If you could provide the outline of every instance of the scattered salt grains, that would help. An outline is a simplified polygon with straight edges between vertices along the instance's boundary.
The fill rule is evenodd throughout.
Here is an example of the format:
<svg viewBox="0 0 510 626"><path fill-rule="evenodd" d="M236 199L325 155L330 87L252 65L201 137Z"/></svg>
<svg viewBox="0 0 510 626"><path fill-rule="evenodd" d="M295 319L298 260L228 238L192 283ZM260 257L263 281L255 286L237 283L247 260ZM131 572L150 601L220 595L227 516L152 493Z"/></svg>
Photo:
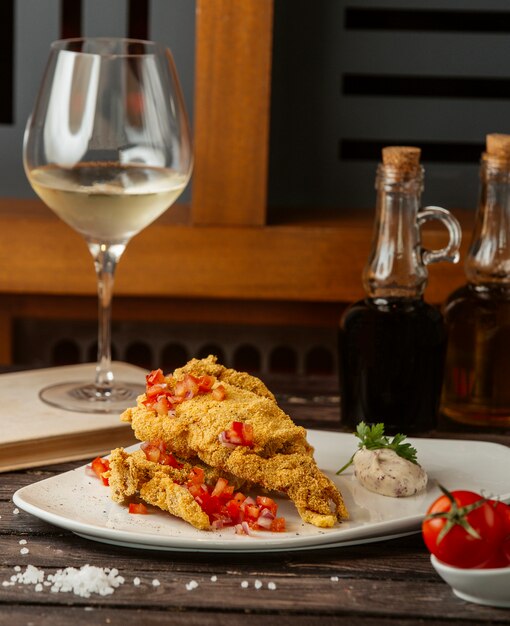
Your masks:
<svg viewBox="0 0 510 626"><path fill-rule="evenodd" d="M63 570L59 570L54 574L47 577L49 581L53 583L50 589L51 592L71 592L82 597L90 597L91 593L96 593L102 596L113 594L115 589L124 583L124 578L118 575L118 569L101 568L87 564L79 569L70 567Z"/></svg>
<svg viewBox="0 0 510 626"><path fill-rule="evenodd" d="M152 586L157 587L159 587L161 583L160 582L158 579L153 579L152 582Z"/></svg>
<svg viewBox="0 0 510 626"><path fill-rule="evenodd" d="M331 575L330 580L334 582L338 582L339 579L338 576L332 576Z"/></svg>
<svg viewBox="0 0 510 626"><path fill-rule="evenodd" d="M29 553L29 549L25 547L24 547L20 549L20 553L21 555L25 555Z"/></svg>
<svg viewBox="0 0 510 626"><path fill-rule="evenodd" d="M271 590L275 590L276 588L276 584L273 582L269 582L267 585L268 589Z"/></svg>
<svg viewBox="0 0 510 626"><path fill-rule="evenodd" d="M22 539L20 540L19 541L19 545L25 545L27 544L27 540L26 539Z"/></svg>
<svg viewBox="0 0 510 626"><path fill-rule="evenodd" d="M135 586L139 586L141 583L141 581L139 577L135 577L133 580L133 585Z"/></svg>
<svg viewBox="0 0 510 626"><path fill-rule="evenodd" d="M117 587L124 583L124 578L119 575L118 569L101 568L86 564L79 569L71 567L57 571L53 574L47 575L45 580L45 571L32 565L27 565L24 572L18 565L14 569L16 573L11 577L10 581L3 581L2 585L7 586L16 584L33 585L36 592L41 592L43 587L50 587L51 593L72 592L76 595L88 598L94 593L104 596L112 594Z"/></svg>
<svg viewBox="0 0 510 626"><path fill-rule="evenodd" d="M245 580L241 582L241 587L244 588L248 588L249 584L248 581Z"/></svg>
<svg viewBox="0 0 510 626"><path fill-rule="evenodd" d="M19 509L17 508L16 508L13 510L13 514L16 515L20 514L19 513Z"/></svg>
<svg viewBox="0 0 510 626"><path fill-rule="evenodd" d="M216 575L212 575L214 576L210 576L212 577L210 578L211 582L217 582L218 579Z"/></svg>
<svg viewBox="0 0 510 626"><path fill-rule="evenodd" d="M255 588L258 589L262 588L263 584L259 579L255 580L254 585Z"/></svg>
<svg viewBox="0 0 510 626"><path fill-rule="evenodd" d="M190 591L197 588L199 585L197 581L195 580L191 580L190 582L186 583L185 588L186 586L186 590Z"/></svg>

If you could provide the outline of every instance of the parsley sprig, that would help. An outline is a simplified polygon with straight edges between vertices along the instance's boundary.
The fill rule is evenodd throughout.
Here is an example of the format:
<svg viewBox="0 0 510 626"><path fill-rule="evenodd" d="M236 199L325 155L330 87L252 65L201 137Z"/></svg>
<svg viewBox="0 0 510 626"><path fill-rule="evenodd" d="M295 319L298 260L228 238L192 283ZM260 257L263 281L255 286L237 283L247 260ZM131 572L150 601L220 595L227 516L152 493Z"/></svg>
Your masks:
<svg viewBox="0 0 510 626"><path fill-rule="evenodd" d="M371 450L385 448L394 450L401 457L408 460L413 463L417 464L417 450L409 443L403 443L407 436L402 434L397 434L390 440L384 433L384 424L380 423L370 426L362 421L358 425L354 434L360 441L358 444L358 449L365 448ZM357 451L357 449L348 462L335 473L340 474L351 465Z"/></svg>

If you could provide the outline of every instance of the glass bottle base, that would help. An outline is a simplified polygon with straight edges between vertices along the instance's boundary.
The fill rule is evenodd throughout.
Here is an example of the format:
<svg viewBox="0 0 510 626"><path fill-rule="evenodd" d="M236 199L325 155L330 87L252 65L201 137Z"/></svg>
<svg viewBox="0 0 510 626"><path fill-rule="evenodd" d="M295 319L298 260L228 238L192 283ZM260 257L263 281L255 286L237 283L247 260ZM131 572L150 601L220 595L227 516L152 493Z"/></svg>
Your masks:
<svg viewBox="0 0 510 626"><path fill-rule="evenodd" d="M73 382L56 384L42 389L39 394L40 399L51 406L73 412L110 414L111 413L121 413L127 408L135 404L137 396L145 392L144 385L116 381L109 388L102 388L88 382Z"/></svg>
<svg viewBox="0 0 510 626"><path fill-rule="evenodd" d="M499 428L506 428L510 427L510 408L494 409L493 407L489 408L481 406L477 407L460 405L455 407L449 406L445 406L441 407L441 414L450 420L459 423L472 426Z"/></svg>

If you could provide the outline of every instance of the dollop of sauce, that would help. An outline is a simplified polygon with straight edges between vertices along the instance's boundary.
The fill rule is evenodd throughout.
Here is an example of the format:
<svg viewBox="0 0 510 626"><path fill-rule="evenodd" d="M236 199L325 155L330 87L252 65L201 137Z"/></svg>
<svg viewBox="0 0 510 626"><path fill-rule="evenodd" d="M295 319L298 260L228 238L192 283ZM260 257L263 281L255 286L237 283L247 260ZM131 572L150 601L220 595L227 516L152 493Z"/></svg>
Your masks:
<svg viewBox="0 0 510 626"><path fill-rule="evenodd" d="M411 462L400 456L393 450L386 448L371 450L364 447L358 450L354 456L353 463L355 475L358 480L366 489L379 494L392 497L404 497L413 495L425 489L428 478L426 473L420 465Z"/></svg>

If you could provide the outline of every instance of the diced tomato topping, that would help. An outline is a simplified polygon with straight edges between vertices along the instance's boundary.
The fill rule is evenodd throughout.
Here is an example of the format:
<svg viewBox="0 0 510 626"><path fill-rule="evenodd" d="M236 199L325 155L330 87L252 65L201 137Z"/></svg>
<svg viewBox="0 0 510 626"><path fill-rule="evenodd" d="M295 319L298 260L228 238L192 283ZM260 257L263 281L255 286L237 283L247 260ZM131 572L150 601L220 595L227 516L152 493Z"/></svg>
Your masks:
<svg viewBox="0 0 510 626"><path fill-rule="evenodd" d="M214 496L218 496L222 494L225 489L228 485L228 481L224 478L219 477L212 492L213 497Z"/></svg>
<svg viewBox="0 0 510 626"><path fill-rule="evenodd" d="M146 506L142 503L130 503L129 506L129 513L134 514L148 514L148 510Z"/></svg>
<svg viewBox="0 0 510 626"><path fill-rule="evenodd" d="M233 448L236 446L243 446L252 447L254 444L254 432L253 425L245 422L234 421L228 430L221 432L218 438L220 442L227 447Z"/></svg>
<svg viewBox="0 0 510 626"><path fill-rule="evenodd" d="M146 381L147 387L157 384L161 384L165 382L165 378L162 369L158 369L150 372L146 377Z"/></svg>
<svg viewBox="0 0 510 626"><path fill-rule="evenodd" d="M234 524L239 522L241 513L240 510L240 506L239 502L234 499L232 499L226 503L226 509L230 518Z"/></svg>
<svg viewBox="0 0 510 626"><path fill-rule="evenodd" d="M235 500L238 504L242 504L246 499L246 496L240 492L237 492L234 496L233 500Z"/></svg>
<svg viewBox="0 0 510 626"><path fill-rule="evenodd" d="M218 401L221 401L225 399L226 395L226 391L223 385L222 386L221 384L216 387L212 389L211 394L214 399Z"/></svg>
<svg viewBox="0 0 510 626"><path fill-rule="evenodd" d="M161 456L161 451L158 446L152 444L148 444L144 449L145 455L147 460L158 464Z"/></svg>
<svg viewBox="0 0 510 626"><path fill-rule="evenodd" d="M213 386L217 379L213 376L205 375L198 379L199 390L202 392L206 392L211 391L211 390Z"/></svg>
<svg viewBox="0 0 510 626"><path fill-rule="evenodd" d="M193 484L197 484L199 485L203 483L204 481L204 470L201 468L195 466L190 470L189 479L189 483Z"/></svg>
<svg viewBox="0 0 510 626"><path fill-rule="evenodd" d="M164 465L170 466L179 469L183 467L183 465L177 461L171 452L167 448L165 442L158 440L148 442L144 442L141 446L141 448L144 452L147 460Z"/></svg>
<svg viewBox="0 0 510 626"><path fill-rule="evenodd" d="M266 508L275 516L278 508L276 502L271 498L263 496L256 496L256 504L261 508Z"/></svg>
<svg viewBox="0 0 510 626"><path fill-rule="evenodd" d="M171 407L170 403L167 396L163 395L158 395L156 402L151 407L160 415L167 415Z"/></svg>
<svg viewBox="0 0 510 626"><path fill-rule="evenodd" d="M247 497L239 491L234 494L234 486L229 484L226 478L219 477L214 485L207 485L204 481L204 471L200 468L194 467L191 471L186 485L190 493L201 508L208 516L213 530L219 529L230 526L241 527L245 530L240 534L248 534L248 530L269 530L282 533L285 529L285 518L276 518L277 504L273 499L261 495L255 499L251 497Z"/></svg>
<svg viewBox="0 0 510 626"><path fill-rule="evenodd" d="M168 452L166 452L161 454L159 462L161 465L165 465L178 469L182 468L183 466L182 464L178 462L172 454Z"/></svg>
<svg viewBox="0 0 510 626"><path fill-rule="evenodd" d="M214 388L217 381L215 376L206 375L197 377L187 373L182 380L175 381L172 375L165 376L160 368L150 372L146 377L146 396L142 404L156 411L160 416L164 416L173 413L175 406L200 394L211 393L216 400L221 400L225 398L225 389L221 384Z"/></svg>
<svg viewBox="0 0 510 626"><path fill-rule="evenodd" d="M109 483L108 479L101 475L109 470L109 461L100 457L96 457L91 463L91 467L99 479L101 479L104 485L108 485Z"/></svg>
<svg viewBox="0 0 510 626"><path fill-rule="evenodd" d="M278 517L273 520L272 521L270 530L273 532L284 532L286 528L285 520L286 519L282 517Z"/></svg>
<svg viewBox="0 0 510 626"><path fill-rule="evenodd" d="M244 518L249 521L250 520L255 521L258 519L260 512L260 508L256 505L247 505L243 503L241 506L241 510L243 510Z"/></svg>

